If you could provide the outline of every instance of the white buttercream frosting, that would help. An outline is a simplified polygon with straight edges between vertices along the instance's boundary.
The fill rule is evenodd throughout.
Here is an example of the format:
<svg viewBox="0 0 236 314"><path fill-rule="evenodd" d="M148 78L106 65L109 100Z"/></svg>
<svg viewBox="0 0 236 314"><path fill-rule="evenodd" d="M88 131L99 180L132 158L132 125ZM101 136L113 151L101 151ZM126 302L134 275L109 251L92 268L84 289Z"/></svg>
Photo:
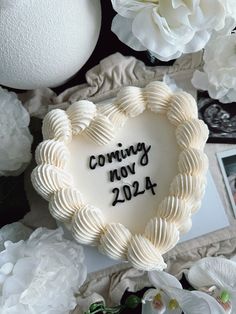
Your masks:
<svg viewBox="0 0 236 314"><path fill-rule="evenodd" d="M186 233L191 229L192 225L192 220L190 215L182 224L183 225L181 225L179 230L180 234L184 234Z"/></svg>
<svg viewBox="0 0 236 314"><path fill-rule="evenodd" d="M169 107L167 112L167 116L170 122L176 126L185 121L187 121L191 119L197 119L198 117L198 110L196 102L194 98L189 94L185 92L178 92L180 93L172 94L174 95L170 98Z"/></svg>
<svg viewBox="0 0 236 314"><path fill-rule="evenodd" d="M200 188L201 184L203 183L202 181L202 177L198 176L193 176L185 174L180 174L176 175L171 184L170 189L170 194L177 197L181 199L189 200L194 197L194 196Z"/></svg>
<svg viewBox="0 0 236 314"><path fill-rule="evenodd" d="M120 128L124 126L124 125L128 119L128 117L120 108L120 107L112 103L110 104L101 105L99 108L99 113L100 113L108 117L109 119L116 128Z"/></svg>
<svg viewBox="0 0 236 314"><path fill-rule="evenodd" d="M70 187L72 184L72 179L71 175L67 172L63 170L52 165L44 164L36 167L33 171L31 175L32 184L41 196L47 200L49 200L51 195L57 191L64 188Z"/></svg>
<svg viewBox="0 0 236 314"><path fill-rule="evenodd" d="M104 228L104 219L102 214L100 210L90 205L84 205L76 212L72 220L72 234L73 236L79 243L92 245L96 245L99 243L100 235Z"/></svg>
<svg viewBox="0 0 236 314"><path fill-rule="evenodd" d="M55 140L51 139L53 140L46 140L39 144L35 152L35 159L37 164L50 164L62 169L64 169L67 162L69 161L70 155L69 151L66 145L62 142Z"/></svg>
<svg viewBox="0 0 236 314"><path fill-rule="evenodd" d="M70 221L72 218L75 212L80 209L83 205L83 201L81 193L76 189L71 187L69 188L61 189L53 194L50 200L49 206L49 210L53 217L58 220L64 222Z"/></svg>
<svg viewBox="0 0 236 314"><path fill-rule="evenodd" d="M56 109L51 111L45 116L45 117L43 121L42 130L44 140L49 139L53 139L68 142L70 141L72 136L71 123L65 111L64 111L60 109Z"/></svg>
<svg viewBox="0 0 236 314"><path fill-rule="evenodd" d="M126 259L127 257L127 246L132 236L130 231L123 225L119 223L112 223L107 225L100 239L100 244L99 249L101 252L106 254L112 258L117 259Z"/></svg>
<svg viewBox="0 0 236 314"><path fill-rule="evenodd" d="M135 268L146 270L161 270L166 267L161 255L169 250L177 243L180 233L187 232L192 225L191 214L199 208L205 189L205 181L204 176L208 167L207 156L202 152L208 136L208 130L204 122L197 119L197 107L194 98L185 92L173 93L168 86L161 82L152 82L144 88L132 87L125 87L118 94L113 103L102 105L98 107L91 102L82 100L74 103L65 111L58 109L49 112L44 119L42 129L44 140L37 148L35 157L38 165L32 172L32 182L36 190L46 199L50 201L49 209L53 217L70 225L73 236L78 242L93 245L98 245L100 251L115 259L128 259ZM134 235L124 226L119 223L111 223L106 225L101 211L93 206L84 204L80 192L73 187L72 179L68 172L64 170L68 164L70 158L67 145L71 140L73 135L83 135L99 145L107 145L115 136L115 132L127 122L129 118L135 117L143 113L146 109L158 114L166 114L170 123L176 127L176 139L181 151L178 162L179 173L174 177L170 187L169 195L158 204L157 214L147 224L143 235L138 234Z"/></svg>
<svg viewBox="0 0 236 314"><path fill-rule="evenodd" d="M148 271L155 270L162 270L167 267L166 266L160 252L159 251L148 239L140 235L134 235L131 239L128 245L128 259L135 268L144 270Z"/></svg>
<svg viewBox="0 0 236 314"><path fill-rule="evenodd" d="M159 250L161 254L165 253L175 246L179 239L179 232L175 224L167 221L164 219L155 217L148 222L145 229L144 236Z"/></svg>
<svg viewBox="0 0 236 314"><path fill-rule="evenodd" d="M118 107L127 117L131 117L132 118L137 116L141 114L146 108L146 104L143 93L143 90L140 88L132 86L128 86L130 87L124 87L118 94L114 102L114 105Z"/></svg>
<svg viewBox="0 0 236 314"><path fill-rule="evenodd" d="M114 137L114 127L113 125L107 117L103 115L97 115L91 123L89 128L85 129L84 134L88 137L94 142L99 145L104 145L110 142Z"/></svg>
<svg viewBox="0 0 236 314"><path fill-rule="evenodd" d="M157 81L155 81L150 83L145 87L145 91L144 93L146 98L147 104L147 108L155 113L164 114L165 114L167 110L169 105L169 101L172 95L172 91L171 90L165 83Z"/></svg>
<svg viewBox="0 0 236 314"><path fill-rule="evenodd" d="M182 224L184 224L186 220L190 216L191 212L190 211L190 207L186 202L186 201L174 196L168 196L161 202L158 208L157 213L157 217L161 217L172 223L175 223L178 229L180 229Z"/></svg>
<svg viewBox="0 0 236 314"><path fill-rule="evenodd" d="M181 173L185 173L191 175L198 175L205 174L208 168L208 159L205 153L204 152L193 148L189 148L189 149L184 150L180 153L179 157L178 166Z"/></svg>
<svg viewBox="0 0 236 314"><path fill-rule="evenodd" d="M66 112L71 122L72 131L73 135L77 135L81 133L84 129L88 127L93 119L96 115L97 109L95 105L92 102L84 100L82 100L74 103L70 106L69 107Z"/></svg>
<svg viewBox="0 0 236 314"><path fill-rule="evenodd" d="M208 129L206 125L202 120L196 119L192 119L179 124L176 130L176 134L177 142L180 147L184 149L190 148L194 148L203 150L205 144L207 140L209 133Z"/></svg>

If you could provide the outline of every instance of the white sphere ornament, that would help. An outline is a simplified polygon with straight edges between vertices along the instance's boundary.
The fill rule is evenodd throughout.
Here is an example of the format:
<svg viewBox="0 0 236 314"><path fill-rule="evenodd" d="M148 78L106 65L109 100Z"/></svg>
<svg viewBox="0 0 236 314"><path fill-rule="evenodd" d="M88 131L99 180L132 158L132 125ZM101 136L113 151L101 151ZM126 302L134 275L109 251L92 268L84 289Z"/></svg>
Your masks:
<svg viewBox="0 0 236 314"><path fill-rule="evenodd" d="M19 89L32 89L44 87L54 87L62 84L76 73L85 63L93 52L99 36L101 24L101 9L99 0L0 0L0 84L6 86Z"/></svg>

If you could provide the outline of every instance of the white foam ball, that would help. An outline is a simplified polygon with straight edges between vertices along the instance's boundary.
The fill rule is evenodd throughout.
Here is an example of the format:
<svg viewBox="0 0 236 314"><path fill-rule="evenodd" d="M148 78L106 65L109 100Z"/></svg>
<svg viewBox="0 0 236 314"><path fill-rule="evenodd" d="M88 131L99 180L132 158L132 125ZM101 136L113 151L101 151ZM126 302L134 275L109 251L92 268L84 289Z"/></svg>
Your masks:
<svg viewBox="0 0 236 314"><path fill-rule="evenodd" d="M101 9L99 0L22 0L14 1L14 5L12 5L13 0L0 0L0 80L0 84L11 87L21 89L32 89L42 87L54 87L63 83L77 72L85 63L93 52L99 35L101 23Z"/></svg>

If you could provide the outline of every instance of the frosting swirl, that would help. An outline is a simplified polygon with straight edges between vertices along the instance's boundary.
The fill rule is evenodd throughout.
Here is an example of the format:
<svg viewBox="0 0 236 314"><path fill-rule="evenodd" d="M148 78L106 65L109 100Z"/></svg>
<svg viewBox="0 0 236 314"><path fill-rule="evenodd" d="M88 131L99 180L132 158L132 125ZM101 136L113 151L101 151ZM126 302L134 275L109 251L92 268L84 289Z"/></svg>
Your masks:
<svg viewBox="0 0 236 314"><path fill-rule="evenodd" d="M36 167L33 171L31 175L31 180L34 187L38 192L41 196L47 200L49 200L51 195L52 194L61 189L69 187L72 185L72 179L71 175L67 172L63 170L52 165L44 164Z"/></svg>
<svg viewBox="0 0 236 314"><path fill-rule="evenodd" d="M202 176L193 176L185 174L179 174L177 175L176 175L171 184L170 189L170 194L177 197L181 199L185 199L187 201L194 200L195 197L203 194L205 189L205 181Z"/></svg>
<svg viewBox="0 0 236 314"><path fill-rule="evenodd" d="M93 121L91 123L89 128L85 129L84 134L97 144L102 145L108 144L114 137L114 128L112 124L108 118L106 116L102 115L97 115Z"/></svg>
<svg viewBox="0 0 236 314"><path fill-rule="evenodd" d="M185 234L186 233L191 229L192 225L192 220L190 215L181 225L179 231L181 234Z"/></svg>
<svg viewBox="0 0 236 314"><path fill-rule="evenodd" d="M205 144L207 140L209 133L208 129L205 123L201 120L196 119L192 119L184 122L178 125L176 130L176 134L177 142L180 147L184 149L190 148L194 148L198 149L203 150Z"/></svg>
<svg viewBox="0 0 236 314"><path fill-rule="evenodd" d="M72 220L72 234L75 239L79 242L83 244L97 245L99 241L100 235L102 231L104 228L104 220L102 214L100 210L90 205L83 205L75 214Z"/></svg>
<svg viewBox="0 0 236 314"><path fill-rule="evenodd" d="M127 254L127 246L132 236L129 230L119 223L112 223L108 225L107 225L105 229L103 234L101 235L100 242L99 250L103 253L115 259L126 259Z"/></svg>
<svg viewBox="0 0 236 314"><path fill-rule="evenodd" d="M37 164L50 164L62 169L64 169L66 164L70 158L70 154L68 149L64 143L54 140L46 140L39 144L35 152L35 159Z"/></svg>
<svg viewBox="0 0 236 314"><path fill-rule="evenodd" d="M53 194L50 200L49 206L49 210L52 216L56 219L63 222L67 222L67 221L71 220L75 212L82 207L83 203L82 195L81 194L77 189L73 188L66 188L58 191Z"/></svg>
<svg viewBox="0 0 236 314"><path fill-rule="evenodd" d="M184 224L186 219L190 216L191 212L190 213L190 208L186 201L176 197L172 196L168 196L161 202L158 208L157 213L157 217L159 217L163 218L172 223L175 223L178 229L180 230L182 224Z"/></svg>
<svg viewBox="0 0 236 314"><path fill-rule="evenodd" d="M88 127L96 115L97 110L95 105L91 102L86 100L82 100L74 103L70 106L68 108L66 112L71 122L72 131L73 135L77 135L81 133L84 129Z"/></svg>
<svg viewBox="0 0 236 314"><path fill-rule="evenodd" d="M198 111L195 99L189 94L185 92L178 92L180 93L172 94L174 95L170 98L169 107L167 112L167 116L169 120L173 125L177 126L181 123L185 121L187 121L191 119L197 119L198 117Z"/></svg>
<svg viewBox="0 0 236 314"><path fill-rule="evenodd" d="M129 87L124 87L118 94L114 102L114 105L118 107L127 117L135 117L141 114L146 108L146 103L144 98L142 89L137 87L131 86L127 86Z"/></svg>
<svg viewBox="0 0 236 314"><path fill-rule="evenodd" d="M169 222L164 219L155 217L156 218L151 219L146 226L144 235L160 252L162 254L166 253L169 250L175 246L179 239L179 232L175 224Z"/></svg>
<svg viewBox="0 0 236 314"><path fill-rule="evenodd" d="M149 83L145 88L145 92L144 92L147 103L147 108L155 113L165 114L169 105L169 101L172 94L171 90L165 83L157 81L156 81Z"/></svg>
<svg viewBox="0 0 236 314"><path fill-rule="evenodd" d="M101 105L99 108L99 113L100 113L108 117L109 119L115 127L115 128L119 128L123 127L125 123L128 119L128 115L127 117L124 112L117 106L113 104L108 104L104 105Z"/></svg>
<svg viewBox="0 0 236 314"><path fill-rule="evenodd" d="M208 168L208 159L206 155L202 151L192 148L190 148L182 151L179 156L178 166L181 173L185 173L191 175L198 175L205 174Z"/></svg>
<svg viewBox="0 0 236 314"><path fill-rule="evenodd" d="M53 139L61 141L68 142L71 140L72 136L71 123L65 111L64 111L60 109L57 109L50 111L45 117L43 121L42 130L44 140L49 139Z"/></svg>
<svg viewBox="0 0 236 314"><path fill-rule="evenodd" d="M140 235L134 235L131 239L128 245L128 252L127 256L132 265L138 269L149 271L154 270L162 270L167 267L160 253L156 248L149 240L144 237Z"/></svg>

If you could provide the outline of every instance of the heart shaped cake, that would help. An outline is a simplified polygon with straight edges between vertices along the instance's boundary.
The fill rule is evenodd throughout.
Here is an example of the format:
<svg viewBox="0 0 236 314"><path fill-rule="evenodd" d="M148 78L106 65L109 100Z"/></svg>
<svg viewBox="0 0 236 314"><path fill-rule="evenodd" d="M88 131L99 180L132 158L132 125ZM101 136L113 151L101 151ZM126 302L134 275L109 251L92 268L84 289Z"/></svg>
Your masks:
<svg viewBox="0 0 236 314"><path fill-rule="evenodd" d="M42 129L44 140L37 148L35 157L38 165L32 172L32 182L35 188L42 197L49 201L49 209L53 217L62 222L70 229L73 236L80 243L97 246L101 252L115 259L127 260L136 268L146 270L163 270L166 266L162 255L175 246L179 239L179 235L188 231L191 227L191 215L199 209L206 185L205 175L208 168L208 160L203 151L208 135L208 130L203 121L199 120L197 106L193 97L185 92L172 93L168 86L161 82L156 81L149 84L144 88L132 87L124 87L113 100L96 105L84 100L73 103L66 111L58 109L50 111L44 119Z"/></svg>

